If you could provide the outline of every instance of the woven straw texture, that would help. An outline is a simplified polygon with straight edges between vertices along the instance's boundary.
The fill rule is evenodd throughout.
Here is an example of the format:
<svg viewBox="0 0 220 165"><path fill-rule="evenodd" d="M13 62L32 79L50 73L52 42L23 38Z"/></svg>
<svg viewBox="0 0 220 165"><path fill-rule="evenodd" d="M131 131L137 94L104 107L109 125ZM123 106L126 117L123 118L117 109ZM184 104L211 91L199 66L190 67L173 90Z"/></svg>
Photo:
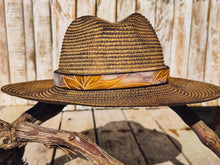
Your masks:
<svg viewBox="0 0 220 165"><path fill-rule="evenodd" d="M122 73L159 70L167 68L164 64L162 51L160 43L153 29L147 19L139 14L134 14L119 23L110 23L92 16L87 16L79 18L72 22L67 31L64 38L58 71L63 74L88 75L94 75L118 73ZM207 83L183 79L177 78L170 78L168 83L164 84L133 88L101 90L80 90L65 89L54 85L53 80L45 80L11 84L2 87L2 91L11 95L33 100L50 103L65 104L76 104L98 106L151 106L174 105L178 105L201 102L211 100L220 97L220 87Z"/></svg>
<svg viewBox="0 0 220 165"><path fill-rule="evenodd" d="M88 16L82 17L72 22L65 35L62 47L59 68L59 72L69 74L67 73L82 75L92 75L114 73L123 73L143 71L156 70L166 68L164 64L162 50L160 43L151 25L147 19L139 14L134 14L119 23L112 23L105 21L93 16Z"/></svg>
<svg viewBox="0 0 220 165"><path fill-rule="evenodd" d="M211 100L220 97L220 88L213 85L201 82L175 78L170 78L169 84L163 85L151 86L139 88L133 88L113 90L105 90L83 91L69 90L55 87L52 80L37 81L24 83L13 84L2 88L6 93L24 98L31 99L39 101L51 103L66 104L76 104L98 106L152 106L175 105L180 105L184 104L201 102Z"/></svg>

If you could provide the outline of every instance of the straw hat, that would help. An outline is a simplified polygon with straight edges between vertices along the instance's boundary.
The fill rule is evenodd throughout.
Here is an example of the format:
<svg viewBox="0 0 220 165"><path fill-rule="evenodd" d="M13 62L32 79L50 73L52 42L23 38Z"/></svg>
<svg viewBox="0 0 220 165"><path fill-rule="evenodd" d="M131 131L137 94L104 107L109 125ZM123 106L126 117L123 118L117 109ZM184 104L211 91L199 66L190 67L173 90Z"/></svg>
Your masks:
<svg viewBox="0 0 220 165"><path fill-rule="evenodd" d="M63 42L59 66L58 70L54 71L54 80L42 80L22 83L10 84L2 87L2 91L11 95L42 102L62 104L76 104L98 106L150 106L177 105L207 101L220 97L220 87L206 83L179 78L174 78L169 76L169 67L164 64L161 45L151 25L147 19L139 14L136 13L117 23L111 23L93 16L86 16L78 18L70 24L66 32Z"/></svg>

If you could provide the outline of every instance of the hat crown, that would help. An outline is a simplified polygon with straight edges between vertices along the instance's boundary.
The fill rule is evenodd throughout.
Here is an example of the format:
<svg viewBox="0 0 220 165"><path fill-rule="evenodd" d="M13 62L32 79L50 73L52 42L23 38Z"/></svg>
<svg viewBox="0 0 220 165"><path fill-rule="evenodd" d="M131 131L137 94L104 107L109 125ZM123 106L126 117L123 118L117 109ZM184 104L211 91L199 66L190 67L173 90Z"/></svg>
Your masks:
<svg viewBox="0 0 220 165"><path fill-rule="evenodd" d="M109 74L135 72L157 70L167 68L164 64L161 45L157 37L155 32L150 23L146 18L139 14L136 13L117 23L110 23L94 16L86 16L78 18L70 24L64 37L61 53L58 72L66 74L87 75L92 75Z"/></svg>

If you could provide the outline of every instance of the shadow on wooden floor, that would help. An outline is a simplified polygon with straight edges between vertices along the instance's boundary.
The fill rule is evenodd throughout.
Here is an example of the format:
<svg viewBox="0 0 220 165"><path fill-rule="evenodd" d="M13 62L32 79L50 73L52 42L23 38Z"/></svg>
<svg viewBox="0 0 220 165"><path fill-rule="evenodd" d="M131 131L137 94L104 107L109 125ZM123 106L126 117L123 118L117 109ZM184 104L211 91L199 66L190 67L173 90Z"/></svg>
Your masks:
<svg viewBox="0 0 220 165"><path fill-rule="evenodd" d="M182 148L180 144L177 140L170 136L161 132L154 130L147 129L138 123L131 121L130 122L124 121L117 122L111 122L102 127L97 128L98 135L97 138L97 143L108 153L116 158L120 161L127 165L154 164L170 161L176 165L183 165L175 158L180 154ZM71 160L65 155L54 160L53 164L58 165L64 164ZM82 132L89 137L94 135L94 130L93 129ZM76 155L71 154L72 159L76 158Z"/></svg>

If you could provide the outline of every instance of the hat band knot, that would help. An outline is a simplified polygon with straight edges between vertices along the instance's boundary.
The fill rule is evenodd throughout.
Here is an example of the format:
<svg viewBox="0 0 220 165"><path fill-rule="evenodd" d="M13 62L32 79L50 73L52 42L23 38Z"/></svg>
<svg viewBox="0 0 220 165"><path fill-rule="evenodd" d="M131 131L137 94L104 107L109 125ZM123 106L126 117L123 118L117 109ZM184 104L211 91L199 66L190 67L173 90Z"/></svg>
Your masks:
<svg viewBox="0 0 220 165"><path fill-rule="evenodd" d="M118 74L96 75L90 75L86 76L76 75L62 74L57 71L54 72L54 84L59 87L68 89L81 90L88 90L109 89L114 89L127 88L140 87L167 83L169 78L169 67L166 68L161 70L152 71L140 72L130 73Z"/></svg>

